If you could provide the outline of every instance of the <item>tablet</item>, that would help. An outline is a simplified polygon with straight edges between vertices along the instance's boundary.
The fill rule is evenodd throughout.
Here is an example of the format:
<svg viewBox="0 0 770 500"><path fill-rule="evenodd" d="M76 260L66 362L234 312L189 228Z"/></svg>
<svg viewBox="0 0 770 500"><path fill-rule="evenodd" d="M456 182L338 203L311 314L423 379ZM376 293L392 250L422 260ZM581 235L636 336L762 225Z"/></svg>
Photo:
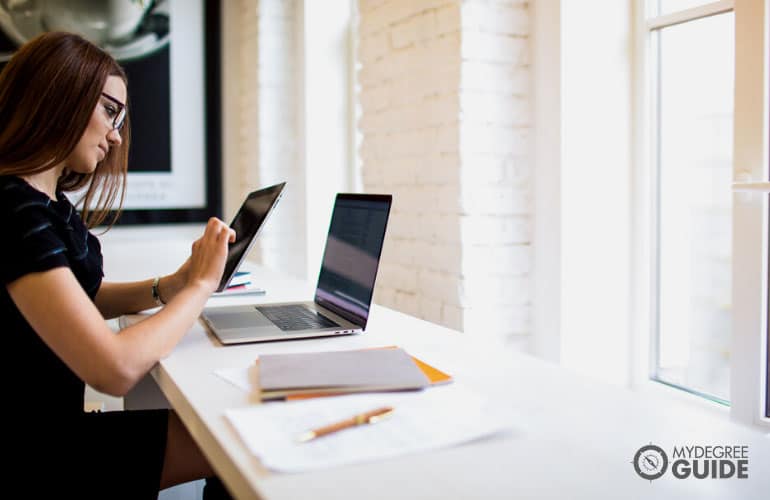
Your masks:
<svg viewBox="0 0 770 500"><path fill-rule="evenodd" d="M228 256L222 278L216 291L220 292L226 288L230 282L256 240L256 238L268 217L273 210L281 196L286 183L284 182L255 191L249 194L229 226L236 232L236 241L229 244Z"/></svg>

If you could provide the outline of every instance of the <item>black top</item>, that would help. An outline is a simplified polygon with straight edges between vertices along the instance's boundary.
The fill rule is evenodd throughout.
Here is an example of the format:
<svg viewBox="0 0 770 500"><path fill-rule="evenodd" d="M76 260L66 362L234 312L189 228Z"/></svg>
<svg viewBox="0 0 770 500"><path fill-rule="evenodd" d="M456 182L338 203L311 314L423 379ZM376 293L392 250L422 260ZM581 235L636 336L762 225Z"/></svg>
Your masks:
<svg viewBox="0 0 770 500"><path fill-rule="evenodd" d="M19 178L11 176L0 176L0 227L3 233L3 242L0 246L0 280L6 285L27 274L44 271L59 267L69 267L92 301L100 286L103 277L101 247L96 237L90 233L71 203L63 193L57 193L58 200L54 201ZM5 356L1 364L5 390L4 399L22 405L25 410L45 410L47 414L72 415L83 413L84 383L45 344L25 319L9 296L6 286L0 287L0 329Z"/></svg>
<svg viewBox="0 0 770 500"><path fill-rule="evenodd" d="M166 448L168 410L114 411L86 414L83 410L85 384L45 344L24 318L8 294L6 285L27 274L67 266L93 301L102 281L102 257L99 241L87 229L77 212L63 193L57 193L57 202L17 177L0 176L0 226L3 236L0 245L0 334L2 391L4 423L9 431L4 434L3 448L12 458L5 474L33 498L104 498L107 491L111 498L157 499ZM72 332L68 332L75 343L78 337ZM39 300L47 300L43 291Z"/></svg>

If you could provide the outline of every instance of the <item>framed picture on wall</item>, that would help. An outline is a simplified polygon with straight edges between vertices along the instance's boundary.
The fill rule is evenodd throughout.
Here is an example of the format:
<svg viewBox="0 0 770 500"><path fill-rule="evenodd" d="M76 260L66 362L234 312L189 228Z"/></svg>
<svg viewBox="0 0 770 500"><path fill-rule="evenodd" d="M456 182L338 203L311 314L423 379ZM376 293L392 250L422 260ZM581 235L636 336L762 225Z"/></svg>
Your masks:
<svg viewBox="0 0 770 500"><path fill-rule="evenodd" d="M131 118L131 144L126 195L119 224L193 222L205 221L211 216L221 216L220 26L220 1L216 0L51 0L44 2L29 0L0 3L0 64L4 64L21 44L45 30L60 30L80 33L112 54L124 68L128 77L128 101Z"/></svg>

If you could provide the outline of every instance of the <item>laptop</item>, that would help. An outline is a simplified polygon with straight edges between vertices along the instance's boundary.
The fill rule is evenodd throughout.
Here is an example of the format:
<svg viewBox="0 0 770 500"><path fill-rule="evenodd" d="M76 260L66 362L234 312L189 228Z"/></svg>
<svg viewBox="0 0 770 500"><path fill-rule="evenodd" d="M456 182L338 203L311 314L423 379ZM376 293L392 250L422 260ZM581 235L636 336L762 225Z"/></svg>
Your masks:
<svg viewBox="0 0 770 500"><path fill-rule="evenodd" d="M362 333L367 323L392 200L391 195L357 194L337 194L335 201L317 285L313 301L239 306L210 307L203 310L201 318L213 334L224 344L230 344L321 337Z"/></svg>
<svg viewBox="0 0 770 500"><path fill-rule="evenodd" d="M236 240L229 244L228 253L224 271L216 292L221 292L230 284L238 269L252 247L262 227L280 199L286 183L284 182L255 191L249 194L236 214L230 225L236 234Z"/></svg>

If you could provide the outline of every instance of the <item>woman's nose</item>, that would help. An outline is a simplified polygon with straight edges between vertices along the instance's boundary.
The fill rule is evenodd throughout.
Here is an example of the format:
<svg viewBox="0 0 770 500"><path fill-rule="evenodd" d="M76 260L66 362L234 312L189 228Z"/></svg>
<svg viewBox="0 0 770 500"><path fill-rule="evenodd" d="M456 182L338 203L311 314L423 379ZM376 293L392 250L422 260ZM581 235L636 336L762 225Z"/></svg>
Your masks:
<svg viewBox="0 0 770 500"><path fill-rule="evenodd" d="M122 137L119 130L113 129L107 135L107 139L110 145L113 146L120 146L122 143Z"/></svg>

